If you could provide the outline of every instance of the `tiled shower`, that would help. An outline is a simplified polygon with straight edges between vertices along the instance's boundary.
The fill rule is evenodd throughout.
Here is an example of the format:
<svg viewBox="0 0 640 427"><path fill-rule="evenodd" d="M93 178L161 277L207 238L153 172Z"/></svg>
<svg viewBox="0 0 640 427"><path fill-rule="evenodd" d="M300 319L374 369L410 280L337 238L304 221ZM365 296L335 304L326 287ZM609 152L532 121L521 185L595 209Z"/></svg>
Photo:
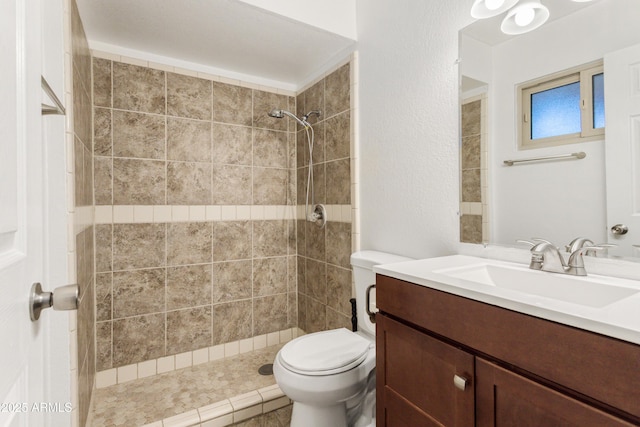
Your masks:
<svg viewBox="0 0 640 427"><path fill-rule="evenodd" d="M298 327L307 333L341 326L350 327L352 283L349 256L357 246L352 197L354 148L352 95L354 61L352 57L296 94L97 52L93 58L93 139L96 221L95 232L96 368L98 372L244 340ZM312 121L315 133L314 164L315 201L329 206L329 221L324 229L299 219L303 217L308 158L305 132L289 119L277 120L266 115L273 108L287 109L300 115L315 108L323 111L321 118Z"/></svg>

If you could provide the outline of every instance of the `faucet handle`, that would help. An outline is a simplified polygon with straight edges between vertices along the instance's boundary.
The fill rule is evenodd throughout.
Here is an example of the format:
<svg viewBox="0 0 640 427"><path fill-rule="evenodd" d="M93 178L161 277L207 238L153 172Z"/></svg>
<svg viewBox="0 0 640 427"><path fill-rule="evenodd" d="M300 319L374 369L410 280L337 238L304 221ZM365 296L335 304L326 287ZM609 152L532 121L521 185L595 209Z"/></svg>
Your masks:
<svg viewBox="0 0 640 427"><path fill-rule="evenodd" d="M535 238L535 237L531 239L535 242L541 243L539 242L546 243L552 245L553 245L553 243L545 239L539 238Z"/></svg>
<svg viewBox="0 0 640 427"><path fill-rule="evenodd" d="M518 243L522 243L530 245L530 247L534 247L536 244L537 243L527 240L519 239L515 241Z"/></svg>
<svg viewBox="0 0 640 427"><path fill-rule="evenodd" d="M590 253L590 249L593 249L593 247L598 247L603 249L604 250L615 247L619 246L615 244L605 243L601 243L593 246L585 247L587 249L584 255L591 256L596 256L595 251L592 251L595 253Z"/></svg>
<svg viewBox="0 0 640 427"><path fill-rule="evenodd" d="M594 246L594 242L587 238L582 237L578 237L574 239L567 245L565 247L566 252L572 253L573 252L585 246Z"/></svg>
<svg viewBox="0 0 640 427"><path fill-rule="evenodd" d="M584 264L583 255L585 255L590 251L599 251L604 250L607 248L599 245L595 246L584 246L575 250L570 254L568 262L568 267L579 268L584 269Z"/></svg>

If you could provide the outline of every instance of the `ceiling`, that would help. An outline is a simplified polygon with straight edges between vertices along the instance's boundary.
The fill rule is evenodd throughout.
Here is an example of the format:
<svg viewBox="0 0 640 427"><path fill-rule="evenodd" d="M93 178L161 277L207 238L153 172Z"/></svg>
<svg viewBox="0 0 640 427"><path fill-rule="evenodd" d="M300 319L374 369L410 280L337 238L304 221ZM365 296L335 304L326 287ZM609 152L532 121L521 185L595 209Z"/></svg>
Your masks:
<svg viewBox="0 0 640 427"><path fill-rule="evenodd" d="M153 58L155 62L162 62L161 57L188 63L200 71L221 75L230 74L245 81L263 83L267 81L274 86L294 90L304 84L322 68L353 47L356 41L235 0L76 0L87 37L91 48L118 54L134 51Z"/></svg>
<svg viewBox="0 0 640 427"><path fill-rule="evenodd" d="M501 23L506 14L504 13L495 17L475 21L474 23L464 28L465 34L489 45L494 46L511 39L515 36L503 34L500 28ZM599 0L588 2L581 2L566 0L541 0L541 3L549 9L550 15L547 24L598 2Z"/></svg>

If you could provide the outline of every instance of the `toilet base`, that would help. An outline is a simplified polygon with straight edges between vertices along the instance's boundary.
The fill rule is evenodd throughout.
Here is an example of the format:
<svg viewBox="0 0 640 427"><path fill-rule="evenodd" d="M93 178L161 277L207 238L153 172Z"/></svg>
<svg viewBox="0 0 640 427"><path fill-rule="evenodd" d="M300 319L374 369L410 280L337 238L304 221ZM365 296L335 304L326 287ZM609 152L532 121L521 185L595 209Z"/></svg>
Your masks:
<svg viewBox="0 0 640 427"><path fill-rule="evenodd" d="M330 406L313 406L294 401L290 427L347 427L347 414L345 402Z"/></svg>

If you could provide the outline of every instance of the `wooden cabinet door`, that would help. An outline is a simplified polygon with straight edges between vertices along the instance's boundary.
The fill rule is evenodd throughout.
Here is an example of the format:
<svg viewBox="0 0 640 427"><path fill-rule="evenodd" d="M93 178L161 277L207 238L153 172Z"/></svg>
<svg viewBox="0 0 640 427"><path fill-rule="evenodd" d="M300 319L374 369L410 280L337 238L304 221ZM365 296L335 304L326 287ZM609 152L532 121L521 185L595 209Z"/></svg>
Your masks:
<svg viewBox="0 0 640 427"><path fill-rule="evenodd" d="M634 425L583 403L480 358L476 358L476 419L478 427L602 427L630 426Z"/></svg>
<svg viewBox="0 0 640 427"><path fill-rule="evenodd" d="M416 427L429 426L464 427L474 426L474 356L410 327L379 314L377 318L377 425L384 427ZM467 380L463 391L454 384L455 375Z"/></svg>

